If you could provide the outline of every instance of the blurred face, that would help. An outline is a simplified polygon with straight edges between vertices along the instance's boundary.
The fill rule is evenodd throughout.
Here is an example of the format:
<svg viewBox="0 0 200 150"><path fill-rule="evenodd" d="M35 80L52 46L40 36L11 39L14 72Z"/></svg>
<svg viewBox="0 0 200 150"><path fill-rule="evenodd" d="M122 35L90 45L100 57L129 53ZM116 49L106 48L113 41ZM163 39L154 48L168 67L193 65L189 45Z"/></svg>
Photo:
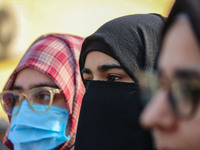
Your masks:
<svg viewBox="0 0 200 150"><path fill-rule="evenodd" d="M200 140L200 105L198 101L197 106L197 110L193 116L185 120L177 117L173 111L171 106L169 103L169 94L167 89L160 88L154 96L150 103L145 109L141 117L141 122L144 127L151 129L153 135L155 140L155 144L158 150L200 150L199 138ZM159 70L168 80L172 79L177 72L182 71L196 71L200 73L200 50L199 45L196 39L190 24L186 19L180 19L175 22L169 30L165 37L161 55L159 61Z"/></svg>
<svg viewBox="0 0 200 150"><path fill-rule="evenodd" d="M82 71L83 78L85 83L86 83L91 80L111 81L114 82L133 82L133 81L124 70L123 70L118 61L117 61L111 57L101 52L97 51L92 51L87 54L85 63L84 67Z"/></svg>
<svg viewBox="0 0 200 150"><path fill-rule="evenodd" d="M21 92L25 92L34 88L43 87L52 87L60 89L58 87L51 78L50 78L43 73L40 72L34 69L30 68L26 68L24 69L18 73L13 86L12 89L13 90ZM61 92L61 94L55 94L54 97L52 105L55 105L61 107L66 108L65 99L64 100L64 96Z"/></svg>

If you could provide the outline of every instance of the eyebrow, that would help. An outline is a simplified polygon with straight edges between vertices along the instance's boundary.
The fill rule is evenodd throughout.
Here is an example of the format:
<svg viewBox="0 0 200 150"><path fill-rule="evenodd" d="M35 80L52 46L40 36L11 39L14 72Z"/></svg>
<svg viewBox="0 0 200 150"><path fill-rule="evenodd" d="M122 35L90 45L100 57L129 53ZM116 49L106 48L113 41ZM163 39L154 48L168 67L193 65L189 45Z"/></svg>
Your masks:
<svg viewBox="0 0 200 150"><path fill-rule="evenodd" d="M120 65L112 64L105 64L100 66L99 65L98 70L101 72L105 72L111 69L118 69L123 70L123 69Z"/></svg>
<svg viewBox="0 0 200 150"><path fill-rule="evenodd" d="M13 85L15 86L12 86L11 90L22 90L24 89L20 86Z"/></svg>
<svg viewBox="0 0 200 150"><path fill-rule="evenodd" d="M81 74L86 73L87 74L91 74L92 73L90 69L86 68L83 68L81 72Z"/></svg>
<svg viewBox="0 0 200 150"><path fill-rule="evenodd" d="M188 78L191 77L195 77L200 78L200 72L196 71L197 70L185 69L181 69L176 71L174 76L180 77L184 77Z"/></svg>
<svg viewBox="0 0 200 150"><path fill-rule="evenodd" d="M40 83L42 84L37 84L30 86L30 88L29 89L42 87L46 87L59 88L57 85L53 85L48 83ZM15 90L23 90L25 89L21 86L15 85L10 89Z"/></svg>
<svg viewBox="0 0 200 150"><path fill-rule="evenodd" d="M120 66L115 64L103 64L105 65L98 66L98 70L101 72L105 72L111 69L118 69L122 70L124 69ZM87 68L83 68L81 72L81 74L85 73L88 74L92 74L92 71L91 70Z"/></svg>

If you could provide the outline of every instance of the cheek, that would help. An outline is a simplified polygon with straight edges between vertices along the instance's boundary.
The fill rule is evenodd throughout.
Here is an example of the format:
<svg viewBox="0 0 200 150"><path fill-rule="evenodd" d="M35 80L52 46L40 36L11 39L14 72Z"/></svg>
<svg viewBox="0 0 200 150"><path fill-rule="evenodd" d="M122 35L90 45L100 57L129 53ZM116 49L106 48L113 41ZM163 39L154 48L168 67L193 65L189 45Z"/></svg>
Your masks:
<svg viewBox="0 0 200 150"><path fill-rule="evenodd" d="M199 150L200 148L199 140L200 138L200 106L199 106L197 111L195 115L191 120L187 120L180 122L180 126L179 126L180 131L178 132L182 133L180 137L181 138L183 138L185 147L188 147L190 149Z"/></svg>
<svg viewBox="0 0 200 150"><path fill-rule="evenodd" d="M54 98L52 105L58 106L64 108L66 108L66 104L65 99L63 94L59 94L61 95L55 95Z"/></svg>

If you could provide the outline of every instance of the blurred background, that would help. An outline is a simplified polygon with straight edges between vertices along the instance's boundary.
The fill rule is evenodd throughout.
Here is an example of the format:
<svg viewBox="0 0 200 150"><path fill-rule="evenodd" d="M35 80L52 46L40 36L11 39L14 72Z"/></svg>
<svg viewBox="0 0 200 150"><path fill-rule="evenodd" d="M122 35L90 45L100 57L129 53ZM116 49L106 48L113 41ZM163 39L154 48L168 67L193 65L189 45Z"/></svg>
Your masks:
<svg viewBox="0 0 200 150"><path fill-rule="evenodd" d="M18 62L31 43L38 37L43 34L50 33L68 33L85 37L91 34L103 24L108 21L117 17L125 15L143 13L158 13L168 17L168 13L174 2L174 0L55 0L8 0L0 0L0 92L11 73L18 63ZM8 120L0 105L0 139L1 141L8 124Z"/></svg>

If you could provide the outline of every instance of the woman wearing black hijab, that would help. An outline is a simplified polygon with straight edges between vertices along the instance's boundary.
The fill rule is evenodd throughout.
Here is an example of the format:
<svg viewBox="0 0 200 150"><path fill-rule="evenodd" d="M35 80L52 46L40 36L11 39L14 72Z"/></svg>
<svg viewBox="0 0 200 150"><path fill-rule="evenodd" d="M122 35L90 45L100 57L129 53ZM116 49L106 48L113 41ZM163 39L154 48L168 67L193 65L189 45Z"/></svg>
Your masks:
<svg viewBox="0 0 200 150"><path fill-rule="evenodd" d="M152 86L156 95L152 95L152 99L145 109L141 117L141 122L143 126L151 130L155 141L156 149L173 150L200 150L200 145L199 141L200 137L200 0L176 0L165 26L162 37L161 52L159 57L158 66L159 75L153 76L157 78L151 78L152 85L160 85L158 86Z"/></svg>
<svg viewBox="0 0 200 150"><path fill-rule="evenodd" d="M82 74L82 78L86 86L86 92L84 96L78 126L75 150L132 150L152 150L152 143L150 134L140 126L138 119L143 107L140 100L139 91L136 78L133 73L141 69L152 69L156 67L156 58L159 50L160 32L162 26L164 22L164 18L162 16L154 14L147 14L145 15L132 15L118 18L108 22L101 27L92 35L86 38L82 46L80 57L80 69Z"/></svg>

